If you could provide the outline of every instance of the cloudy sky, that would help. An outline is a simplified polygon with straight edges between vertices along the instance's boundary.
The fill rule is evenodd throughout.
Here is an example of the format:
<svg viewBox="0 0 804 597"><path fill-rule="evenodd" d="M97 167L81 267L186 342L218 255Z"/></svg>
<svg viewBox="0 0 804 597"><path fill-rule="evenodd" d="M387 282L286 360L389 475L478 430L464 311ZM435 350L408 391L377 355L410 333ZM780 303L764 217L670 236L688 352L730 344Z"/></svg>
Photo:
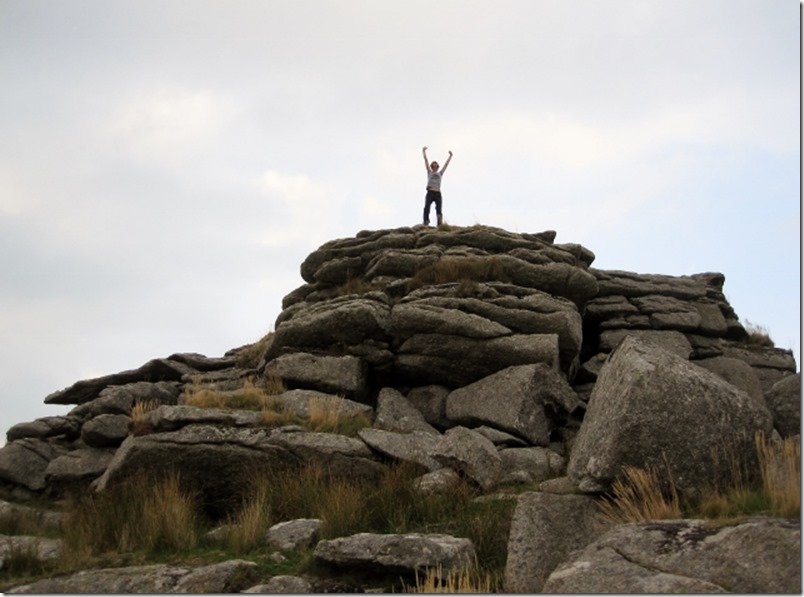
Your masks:
<svg viewBox="0 0 804 597"><path fill-rule="evenodd" d="M308 254L329 239L355 236L357 232L419 223L426 179L420 148L440 162L455 153L443 182L445 220L454 225L486 224L521 232L558 231L557 242L578 242L596 253L596 268L676 275L718 270L726 275L725 294L742 320L765 327L778 346L800 353L800 15L795 0L195 0L1 0L0 13L0 436L13 424L69 410L43 404L45 396L78 380L138 367L150 359L184 351L216 356L272 331L284 295L302 284L298 266Z"/></svg>

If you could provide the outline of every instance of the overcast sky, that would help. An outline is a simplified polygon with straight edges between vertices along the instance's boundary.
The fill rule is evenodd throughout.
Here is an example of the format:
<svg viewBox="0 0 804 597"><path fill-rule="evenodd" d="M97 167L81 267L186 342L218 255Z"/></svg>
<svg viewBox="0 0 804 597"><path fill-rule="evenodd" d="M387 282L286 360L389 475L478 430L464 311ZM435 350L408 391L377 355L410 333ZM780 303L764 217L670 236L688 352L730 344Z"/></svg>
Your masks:
<svg viewBox="0 0 804 597"><path fill-rule="evenodd" d="M596 254L595 268L678 275L718 270L726 275L725 294L741 319L765 327L778 346L800 353L800 8L795 0L114 0L0 0L0 436L13 424L67 412L70 408L44 405L44 397L81 379L126 370L178 351L214 356L258 339L273 328L284 296L302 284L298 266L309 253L330 239L420 222L426 176L420 148L443 163L450 149L455 153L443 183L445 221L458 226L484 224L521 232L558 231L557 242L580 243Z"/></svg>

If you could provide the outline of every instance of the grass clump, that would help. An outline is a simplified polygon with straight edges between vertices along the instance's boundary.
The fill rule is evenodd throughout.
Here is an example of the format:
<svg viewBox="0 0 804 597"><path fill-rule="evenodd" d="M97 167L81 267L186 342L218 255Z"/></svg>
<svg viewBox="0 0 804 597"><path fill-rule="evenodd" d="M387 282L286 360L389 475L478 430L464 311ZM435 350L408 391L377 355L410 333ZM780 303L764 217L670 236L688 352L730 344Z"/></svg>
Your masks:
<svg viewBox="0 0 804 597"><path fill-rule="evenodd" d="M442 568L428 569L422 577L417 573L415 579L415 585L405 585L405 592L423 594L464 594L475 593L488 594L494 592L499 592L499 586L497 586L489 573L483 575L480 571L476 561L474 567L467 567L461 570L453 570L444 575Z"/></svg>
<svg viewBox="0 0 804 597"><path fill-rule="evenodd" d="M142 550L148 552L193 550L199 543L201 518L195 496L183 490L178 474L168 474L155 480L144 473L139 473L101 493L89 493L72 497L64 523L64 539L67 553L73 558L83 560L109 552L121 553Z"/></svg>
<svg viewBox="0 0 804 597"><path fill-rule="evenodd" d="M747 340L749 344L755 346L773 348L775 345L769 334L767 328L753 323L747 320L744 327L748 336Z"/></svg>
<svg viewBox="0 0 804 597"><path fill-rule="evenodd" d="M274 332L269 332L258 341L241 349L237 354L237 366L244 369L253 369L258 367L265 355L272 345L274 337Z"/></svg>
<svg viewBox="0 0 804 597"><path fill-rule="evenodd" d="M801 482L800 440L788 438L780 442L770 442L761 434L756 434L755 441L758 475L745 468L745 459L731 455L731 466L726 468L730 476L714 480L712 486L706 488L695 498L680 499L673 481L661 477L658 471L626 467L621 478L613 482L611 495L601 501L601 514L605 519L617 523L664 519L703 518L716 522L732 522L755 516L765 516L787 518L800 518Z"/></svg>
<svg viewBox="0 0 804 597"><path fill-rule="evenodd" d="M669 491L662 489L662 484L658 474L654 469L646 470L633 467L624 467L623 476L615 481L612 486L612 496L601 502L600 510L603 517L607 520L614 523L636 522L640 521L666 519L676 519L682 517L682 511L678 494L672 483Z"/></svg>
<svg viewBox="0 0 804 597"><path fill-rule="evenodd" d="M757 450L760 456L760 469L764 492L769 498L771 511L776 515L787 518L800 518L801 484L801 465L800 442L788 437L779 444L774 444L765 440L764 436L758 435L756 439Z"/></svg>

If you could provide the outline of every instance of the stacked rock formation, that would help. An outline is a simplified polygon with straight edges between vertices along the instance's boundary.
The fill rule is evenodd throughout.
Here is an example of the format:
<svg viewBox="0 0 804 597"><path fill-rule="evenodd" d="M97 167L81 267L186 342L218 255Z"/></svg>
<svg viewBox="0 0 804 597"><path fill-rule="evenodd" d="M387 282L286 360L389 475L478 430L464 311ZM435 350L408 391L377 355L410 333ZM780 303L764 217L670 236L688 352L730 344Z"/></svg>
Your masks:
<svg viewBox="0 0 804 597"><path fill-rule="evenodd" d="M18 496L54 495L89 486L100 491L138 472L179 467L182 479L199 492L210 515L225 516L242 496L243 480L261 470L294 472L309 462L321 464L329 473L372 482L393 461L411 462L422 467L418 485L426 493L461 476L485 494L503 485L540 482L542 491L520 499L509 546L506 586L509 591L537 592L571 552L590 545L607 531L596 520L596 495L607 492L626 467L665 467L680 492L691 494L722 471L716 452L725 447L739 454L752 452L755 433L771 437L797 436L800 425L800 378L791 352L754 344L722 292L724 275L711 273L675 277L593 269L594 253L577 244L555 244L555 233L520 234L483 226L456 229L419 227L360 232L355 237L330 241L309 255L300 268L305 284L286 296L273 333L259 343L235 349L218 359L188 353L152 360L139 368L77 383L44 399L48 403L77 405L69 414L18 424L8 431L8 444L0 450L0 483ZM256 412L193 407L184 403L191 392L237 393L249 385L265 389L279 379L285 389L274 400L304 419L314 404L333 403L341 413L365 416L371 423L354 437L309 431L300 426L269 427ZM316 550L341 563L368 540L452 553L454 537L376 537L330 542ZM570 561L547 586L596 589L578 580ZM132 427L132 411L143 403L159 404L136 429ZM713 579L701 577L700 582L632 585L710 588ZM795 530L783 525L784 538L788 543Z"/></svg>

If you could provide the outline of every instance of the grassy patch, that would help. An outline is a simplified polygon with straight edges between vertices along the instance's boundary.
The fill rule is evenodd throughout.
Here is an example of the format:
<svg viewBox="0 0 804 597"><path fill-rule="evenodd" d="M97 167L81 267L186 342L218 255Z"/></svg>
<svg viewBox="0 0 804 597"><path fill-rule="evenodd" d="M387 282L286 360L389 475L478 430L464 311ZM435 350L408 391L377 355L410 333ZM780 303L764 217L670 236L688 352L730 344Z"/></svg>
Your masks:
<svg viewBox="0 0 804 597"><path fill-rule="evenodd" d="M207 387L196 385L190 386L185 392L184 404L191 406L206 408L244 410L262 410L272 403L274 395L284 390L284 386L273 381L271 387L259 387L250 380L245 380L243 389L232 391L221 391Z"/></svg>
<svg viewBox="0 0 804 597"><path fill-rule="evenodd" d="M141 473L101 493L88 493L72 497L64 523L64 538L68 559L86 560L107 552L154 551L181 551L195 548L198 544L201 530L201 520L195 496L188 494L181 490L178 475L168 474L158 480Z"/></svg>

